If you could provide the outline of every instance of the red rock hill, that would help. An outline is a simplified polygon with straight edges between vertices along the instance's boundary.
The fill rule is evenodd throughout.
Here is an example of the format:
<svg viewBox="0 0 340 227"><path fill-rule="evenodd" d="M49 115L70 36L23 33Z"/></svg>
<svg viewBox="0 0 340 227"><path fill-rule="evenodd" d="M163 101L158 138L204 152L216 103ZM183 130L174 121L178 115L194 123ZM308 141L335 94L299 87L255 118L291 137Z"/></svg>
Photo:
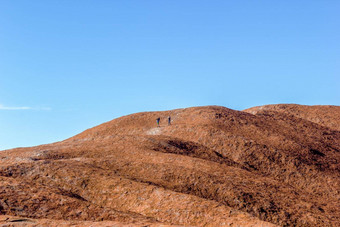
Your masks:
<svg viewBox="0 0 340 227"><path fill-rule="evenodd" d="M0 151L0 214L11 215L4 223L24 217L28 219L22 222L41 223L47 219L66 226L75 222L84 225L111 223L160 226L165 225L220 226L266 226L283 225L306 226L340 226L340 130L340 106L330 106L270 105L261 107L256 107L243 111L237 111L218 106L197 107L167 111L138 113L119 118L87 130L65 141L36 147ZM166 124L169 114L172 118L172 125ZM161 117L160 128L156 124L156 117Z"/></svg>

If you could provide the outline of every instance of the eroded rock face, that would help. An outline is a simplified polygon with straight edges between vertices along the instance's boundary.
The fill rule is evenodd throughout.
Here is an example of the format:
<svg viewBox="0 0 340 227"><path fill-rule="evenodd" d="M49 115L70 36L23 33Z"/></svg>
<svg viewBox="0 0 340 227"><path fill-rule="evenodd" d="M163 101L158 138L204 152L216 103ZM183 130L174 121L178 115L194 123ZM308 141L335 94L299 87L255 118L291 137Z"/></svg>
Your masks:
<svg viewBox="0 0 340 227"><path fill-rule="evenodd" d="M16 218L27 218L43 225L46 221L68 225L76 222L81 226L114 223L111 225L145 225L158 226L169 225L202 226L268 226L283 225L306 226L340 226L340 141L339 120L340 107L284 105L251 108L244 111L237 111L217 106L198 107L168 111L139 113L119 118L90 129L65 141L41 146L0 151L0 215L11 215ZM158 117L162 118L160 128L155 124ZM173 124L168 125L167 118L170 114ZM10 222L3 218L0 223Z"/></svg>

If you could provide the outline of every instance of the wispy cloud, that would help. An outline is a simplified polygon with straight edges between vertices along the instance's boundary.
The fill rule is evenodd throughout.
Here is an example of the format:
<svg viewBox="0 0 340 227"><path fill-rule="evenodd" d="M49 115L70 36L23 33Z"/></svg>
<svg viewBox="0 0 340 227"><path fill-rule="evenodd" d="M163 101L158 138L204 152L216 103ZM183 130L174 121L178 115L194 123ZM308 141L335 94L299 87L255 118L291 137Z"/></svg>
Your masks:
<svg viewBox="0 0 340 227"><path fill-rule="evenodd" d="M19 107L15 107L5 106L0 104L0 110L28 110L33 108L29 107L25 107L27 106Z"/></svg>
<svg viewBox="0 0 340 227"><path fill-rule="evenodd" d="M0 110L51 110L51 108L47 107L34 107L36 108L32 107L24 106L19 107L9 106L5 106L1 104L0 105Z"/></svg>

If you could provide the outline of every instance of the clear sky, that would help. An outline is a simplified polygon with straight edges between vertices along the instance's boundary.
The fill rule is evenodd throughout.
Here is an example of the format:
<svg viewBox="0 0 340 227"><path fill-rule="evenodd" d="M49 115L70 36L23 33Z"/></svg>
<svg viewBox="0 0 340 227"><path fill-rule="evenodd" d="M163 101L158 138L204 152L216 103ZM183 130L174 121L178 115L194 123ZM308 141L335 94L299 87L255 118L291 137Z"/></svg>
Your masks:
<svg viewBox="0 0 340 227"><path fill-rule="evenodd" d="M88 128L130 113L207 105L220 105L239 110L259 105L282 103L340 105L340 0L264 1L190 0L71 0L0 0L0 150L16 147L37 145L63 140Z"/></svg>

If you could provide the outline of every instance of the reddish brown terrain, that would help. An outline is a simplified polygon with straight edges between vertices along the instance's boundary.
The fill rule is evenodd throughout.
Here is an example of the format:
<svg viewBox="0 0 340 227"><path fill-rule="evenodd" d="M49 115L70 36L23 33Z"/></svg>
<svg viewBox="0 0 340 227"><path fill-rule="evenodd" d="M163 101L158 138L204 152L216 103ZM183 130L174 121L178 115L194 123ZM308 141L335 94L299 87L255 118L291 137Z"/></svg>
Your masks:
<svg viewBox="0 0 340 227"><path fill-rule="evenodd" d="M0 225L9 226L191 226L340 226L340 106L269 105L241 111L237 111L218 106L197 107L159 112L147 112L128 115L87 130L65 141L34 147L0 151ZM170 114L172 118L172 125L167 125L167 118ZM161 117L160 128L156 124L156 117Z"/></svg>

